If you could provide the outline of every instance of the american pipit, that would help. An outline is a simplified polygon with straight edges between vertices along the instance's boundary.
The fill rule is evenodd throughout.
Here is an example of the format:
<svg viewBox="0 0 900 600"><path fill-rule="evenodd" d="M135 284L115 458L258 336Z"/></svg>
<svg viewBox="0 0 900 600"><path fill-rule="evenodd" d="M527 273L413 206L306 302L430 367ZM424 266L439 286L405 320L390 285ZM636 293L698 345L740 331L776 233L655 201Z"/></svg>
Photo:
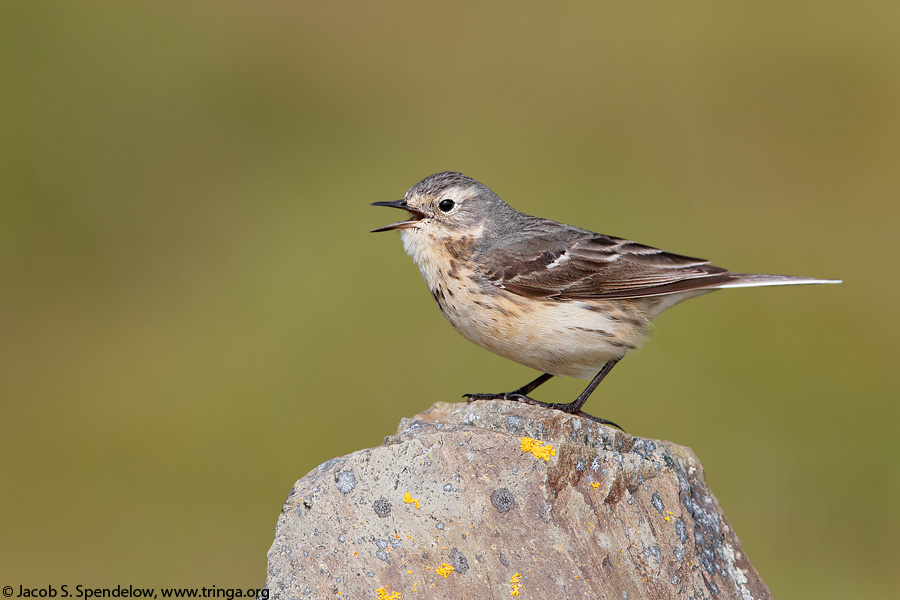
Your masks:
<svg viewBox="0 0 900 600"><path fill-rule="evenodd" d="M626 353L639 347L649 333L652 319L679 302L720 288L831 283L840 281L790 276L732 273L705 260L666 252L652 247L520 213L479 182L458 172L443 172L427 177L412 187L400 201L372 203L407 210L409 218L373 231L400 230L405 250L413 257L442 313L463 337L501 356L543 372L537 379L511 392L496 394L465 394L469 401L488 399L514 400L581 414L581 407L603 378ZM527 395L555 374L592 380L585 390L572 402L559 404L536 401Z"/></svg>

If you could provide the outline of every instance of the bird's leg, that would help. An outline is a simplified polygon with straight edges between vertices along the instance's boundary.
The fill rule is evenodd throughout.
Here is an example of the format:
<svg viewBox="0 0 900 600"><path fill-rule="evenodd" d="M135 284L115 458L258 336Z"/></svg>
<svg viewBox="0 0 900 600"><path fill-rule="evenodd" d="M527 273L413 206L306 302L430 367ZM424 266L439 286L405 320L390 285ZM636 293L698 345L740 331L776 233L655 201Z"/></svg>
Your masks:
<svg viewBox="0 0 900 600"><path fill-rule="evenodd" d="M497 399L510 400L518 400L521 398L526 398L529 393L553 377L552 374L544 373L533 381L515 390L506 393L492 394L488 393L482 394L464 394L463 397L467 398L467 402L482 400L493 400Z"/></svg>
<svg viewBox="0 0 900 600"><path fill-rule="evenodd" d="M581 408L588 398L619 360L611 360L605 364L580 395L573 401L569 403L547 403L530 398L528 394L553 376L545 373L533 381L518 389L511 392L500 394L464 394L468 401L501 399L506 400L511 400L553 409L587 418L596 422L613 426L623 431L622 427L611 421L584 413Z"/></svg>
<svg viewBox="0 0 900 600"><path fill-rule="evenodd" d="M617 363L619 360L611 360L606 363L594 377L585 389L573 402L564 404L553 404L552 407L571 414L579 413L581 408L588 398L599 384Z"/></svg>

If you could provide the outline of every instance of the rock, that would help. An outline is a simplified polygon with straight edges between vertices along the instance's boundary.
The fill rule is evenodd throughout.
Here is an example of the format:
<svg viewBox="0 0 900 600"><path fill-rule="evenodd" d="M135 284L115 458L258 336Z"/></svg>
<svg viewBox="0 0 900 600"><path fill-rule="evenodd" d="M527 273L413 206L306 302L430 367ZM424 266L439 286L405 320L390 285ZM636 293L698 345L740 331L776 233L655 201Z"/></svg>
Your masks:
<svg viewBox="0 0 900 600"><path fill-rule="evenodd" d="M323 463L297 482L287 497L268 556L267 588L273 598L399 599L404 598L653 598L772 598L767 588L743 552L740 543L707 486L700 463L690 449L666 442L640 438L558 411L504 401L481 401L468 404L438 403L411 419L403 419L396 435L387 437L381 447L366 449Z"/></svg>

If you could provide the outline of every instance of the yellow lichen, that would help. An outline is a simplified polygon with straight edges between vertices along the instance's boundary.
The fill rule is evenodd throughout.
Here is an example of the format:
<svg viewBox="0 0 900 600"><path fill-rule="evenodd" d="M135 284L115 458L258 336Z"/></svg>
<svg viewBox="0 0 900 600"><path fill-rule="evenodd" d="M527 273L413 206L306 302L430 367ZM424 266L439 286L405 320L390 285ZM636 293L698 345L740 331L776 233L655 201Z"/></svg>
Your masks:
<svg viewBox="0 0 900 600"><path fill-rule="evenodd" d="M535 455L537 458L549 461L551 457L556 455L556 451L549 443L544 447L544 442L530 438L522 437L520 439L521 445L520 447L523 452L529 452Z"/></svg>
<svg viewBox="0 0 900 600"><path fill-rule="evenodd" d="M589 485L595 489L599 488L600 484L600 482L591 482Z"/></svg>
<svg viewBox="0 0 900 600"><path fill-rule="evenodd" d="M513 576L510 581L511 589L511 596L518 597L519 595L519 591L523 585L519 581L521 576L517 571Z"/></svg>
<svg viewBox="0 0 900 600"><path fill-rule="evenodd" d="M417 509L420 508L420 503L419 499L413 498L409 492L406 492L404 496L403 501L408 504L413 504Z"/></svg>
<svg viewBox="0 0 900 600"><path fill-rule="evenodd" d="M378 600L401 600L401 592L394 592L389 595L388 596L387 589L390 586L384 586L384 587L376 589L378 596Z"/></svg>
<svg viewBox="0 0 900 600"><path fill-rule="evenodd" d="M450 573L455 570L453 566L446 563L443 563L442 565L436 568L436 573L443 576L446 579Z"/></svg>

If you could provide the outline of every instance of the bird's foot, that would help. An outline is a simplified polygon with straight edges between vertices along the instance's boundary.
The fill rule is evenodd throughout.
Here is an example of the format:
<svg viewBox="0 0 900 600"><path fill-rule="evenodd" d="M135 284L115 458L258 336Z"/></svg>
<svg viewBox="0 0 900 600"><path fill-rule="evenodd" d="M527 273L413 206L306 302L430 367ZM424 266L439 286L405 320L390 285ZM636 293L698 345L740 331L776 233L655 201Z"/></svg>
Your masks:
<svg viewBox="0 0 900 600"><path fill-rule="evenodd" d="M515 392L508 392L506 393L478 393L472 394L468 393L463 395L467 402L470 402L484 400L517 400Z"/></svg>
<svg viewBox="0 0 900 600"><path fill-rule="evenodd" d="M515 392L499 393L463 394L463 397L469 402L485 400L503 400L514 401L556 410L581 417L604 425L608 425L616 428L624 432L625 430L615 422L588 414L578 408L575 403L549 403L536 400L526 395L513 391Z"/></svg>
<svg viewBox="0 0 900 600"><path fill-rule="evenodd" d="M469 402L484 400L505 400L514 401L548 407L553 405L535 400L523 394L514 391L503 393L489 393L467 394L462 395Z"/></svg>

